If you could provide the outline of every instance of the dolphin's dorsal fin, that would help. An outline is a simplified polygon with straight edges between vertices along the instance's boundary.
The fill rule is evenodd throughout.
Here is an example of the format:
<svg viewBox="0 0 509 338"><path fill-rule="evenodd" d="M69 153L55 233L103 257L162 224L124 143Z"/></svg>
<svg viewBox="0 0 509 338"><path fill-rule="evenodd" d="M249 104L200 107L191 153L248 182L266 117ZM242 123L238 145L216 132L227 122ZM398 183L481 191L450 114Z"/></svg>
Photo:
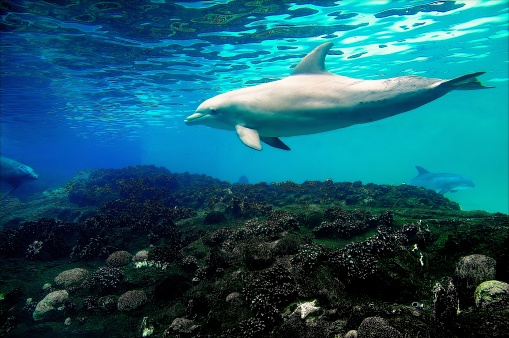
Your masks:
<svg viewBox="0 0 509 338"><path fill-rule="evenodd" d="M291 75L306 74L311 74L326 73L325 65L324 64L325 58L333 43L329 42L326 42L317 47L311 52L303 58L300 62L294 69Z"/></svg>
<svg viewBox="0 0 509 338"><path fill-rule="evenodd" d="M425 174L430 172L429 171L419 166L416 166L416 170L417 169L419 175Z"/></svg>
<svg viewBox="0 0 509 338"><path fill-rule="evenodd" d="M260 138L257 130L248 128L243 126L239 124L238 123L235 127L238 136L243 143L247 146L256 150L261 150L262 148Z"/></svg>

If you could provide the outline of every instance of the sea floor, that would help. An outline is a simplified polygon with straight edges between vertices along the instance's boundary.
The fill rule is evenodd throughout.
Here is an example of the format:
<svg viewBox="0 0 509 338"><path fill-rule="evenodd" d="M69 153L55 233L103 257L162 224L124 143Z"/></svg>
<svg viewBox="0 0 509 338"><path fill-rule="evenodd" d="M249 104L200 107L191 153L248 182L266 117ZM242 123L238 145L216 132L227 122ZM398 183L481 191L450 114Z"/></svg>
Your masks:
<svg viewBox="0 0 509 338"><path fill-rule="evenodd" d="M232 184L203 175L176 173L152 166L138 166L119 169L86 170L79 173L63 187L23 201L10 196L2 202L0 213L0 335L7 337L279 337L504 337L509 328L509 215L479 211L461 211L459 205L432 191L408 185L395 186L327 181L244 184Z"/></svg>

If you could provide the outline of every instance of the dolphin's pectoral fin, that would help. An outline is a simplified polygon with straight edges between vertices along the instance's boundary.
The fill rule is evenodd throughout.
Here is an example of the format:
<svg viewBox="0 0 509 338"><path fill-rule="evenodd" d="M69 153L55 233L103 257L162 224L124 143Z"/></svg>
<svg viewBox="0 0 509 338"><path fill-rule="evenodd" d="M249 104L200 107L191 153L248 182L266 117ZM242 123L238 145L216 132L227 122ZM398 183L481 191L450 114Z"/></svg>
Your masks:
<svg viewBox="0 0 509 338"><path fill-rule="evenodd" d="M243 143L247 146L256 150L261 150L262 148L259 135L257 130L251 129L238 124L235 127L238 136Z"/></svg>
<svg viewBox="0 0 509 338"><path fill-rule="evenodd" d="M446 188L443 189L442 189L437 193L442 194L444 194L448 192L450 190Z"/></svg>
<svg viewBox="0 0 509 338"><path fill-rule="evenodd" d="M314 74L327 73L324 64L325 57L334 43L326 42L317 47L311 52L303 58L300 62L294 69L291 75L304 74Z"/></svg>
<svg viewBox="0 0 509 338"><path fill-rule="evenodd" d="M459 190L450 190L451 193L454 193L458 191Z"/></svg>
<svg viewBox="0 0 509 338"><path fill-rule="evenodd" d="M273 147L278 148L284 150L291 150L286 144L282 142L279 138L275 137L260 137L261 141Z"/></svg>

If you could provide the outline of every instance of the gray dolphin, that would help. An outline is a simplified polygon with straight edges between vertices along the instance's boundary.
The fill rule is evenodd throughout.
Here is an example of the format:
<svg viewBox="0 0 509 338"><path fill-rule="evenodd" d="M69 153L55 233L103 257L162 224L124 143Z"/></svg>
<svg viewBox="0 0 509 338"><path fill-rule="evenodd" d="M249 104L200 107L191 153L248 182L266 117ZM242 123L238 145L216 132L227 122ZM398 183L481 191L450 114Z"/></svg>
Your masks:
<svg viewBox="0 0 509 338"><path fill-rule="evenodd" d="M29 181L36 180L38 176L31 167L18 162L12 159L0 156L0 182L8 183L11 187L5 196L1 197L0 200L6 198L11 192L17 188L22 184Z"/></svg>
<svg viewBox="0 0 509 338"><path fill-rule="evenodd" d="M455 192L459 190L474 188L475 186L473 182L467 177L461 175L446 173L432 173L425 169L419 166L416 166L419 175L412 179L408 184L423 187L427 189L434 190L441 194L444 194L448 192Z"/></svg>
<svg viewBox="0 0 509 338"><path fill-rule="evenodd" d="M286 150L291 149L278 138L317 133L343 128L357 124L367 123L382 119L414 109L434 100L453 90L488 89L475 78L485 72L478 72L466 75L450 80L408 76L377 80L364 80L335 75L325 71L324 60L333 43L324 43L316 48L300 61L290 76L279 80L250 87L235 90L218 95L205 101L198 106L195 113L187 117L184 122L188 125L205 125L210 127L235 131L244 144L256 150L261 150L261 141L271 146Z"/></svg>

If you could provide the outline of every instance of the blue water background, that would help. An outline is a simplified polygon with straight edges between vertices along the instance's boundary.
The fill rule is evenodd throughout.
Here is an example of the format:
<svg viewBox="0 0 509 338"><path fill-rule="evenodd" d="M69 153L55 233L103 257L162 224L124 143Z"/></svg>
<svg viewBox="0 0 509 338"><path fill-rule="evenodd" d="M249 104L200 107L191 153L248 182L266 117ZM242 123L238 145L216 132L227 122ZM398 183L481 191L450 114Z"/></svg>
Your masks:
<svg viewBox="0 0 509 338"><path fill-rule="evenodd" d="M15 194L28 195L61 186L82 168L116 168L139 164L163 166L174 172L200 173L235 182L243 174L252 182L321 180L356 181L398 185L409 181L417 174L415 164L434 172L448 172L469 176L477 186L473 189L446 194L466 210L477 209L509 213L508 151L508 1L454 1L452 10L438 11L442 2L416 1L328 1L321 2L241 1L168 2L159 1L119 2L2 1L0 122L1 132L0 153L32 166L40 176L38 181L25 185ZM200 126L187 127L182 121L204 100L225 91L285 77L306 53L327 40L335 43L326 61L327 70L336 74L365 79L412 75L439 78L451 78L478 71L487 71L479 80L495 89L476 91L456 91L413 111L374 123L319 134L282 139L293 149L288 152L266 146L260 153L244 146L234 133Z"/></svg>

